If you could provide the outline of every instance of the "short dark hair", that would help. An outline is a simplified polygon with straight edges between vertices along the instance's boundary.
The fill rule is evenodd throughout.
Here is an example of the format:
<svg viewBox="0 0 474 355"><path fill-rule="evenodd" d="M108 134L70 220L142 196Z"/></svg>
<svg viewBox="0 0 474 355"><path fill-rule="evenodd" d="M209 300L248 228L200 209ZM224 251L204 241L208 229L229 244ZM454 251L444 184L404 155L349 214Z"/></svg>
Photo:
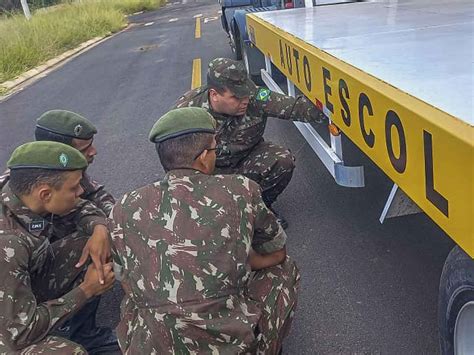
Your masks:
<svg viewBox="0 0 474 355"><path fill-rule="evenodd" d="M214 80L210 77L209 72L207 75L207 85L208 89L213 89L222 95L223 94L227 91L229 90L226 86L221 83Z"/></svg>
<svg viewBox="0 0 474 355"><path fill-rule="evenodd" d="M73 138L46 130L42 128L38 127L36 127L35 132L35 137L36 141L53 141L66 144L68 145L72 145L72 142Z"/></svg>
<svg viewBox="0 0 474 355"><path fill-rule="evenodd" d="M27 168L23 169L14 169L10 171L9 185L13 193L18 196L22 196L30 194L35 186L42 184L46 184L56 190L60 189L67 177L67 175L70 171L40 169L34 168Z"/></svg>
<svg viewBox="0 0 474 355"><path fill-rule="evenodd" d="M198 155L205 150L211 148L214 134L200 132L184 135L176 138L170 139L160 143L155 144L161 163L165 171L181 168L190 168Z"/></svg>

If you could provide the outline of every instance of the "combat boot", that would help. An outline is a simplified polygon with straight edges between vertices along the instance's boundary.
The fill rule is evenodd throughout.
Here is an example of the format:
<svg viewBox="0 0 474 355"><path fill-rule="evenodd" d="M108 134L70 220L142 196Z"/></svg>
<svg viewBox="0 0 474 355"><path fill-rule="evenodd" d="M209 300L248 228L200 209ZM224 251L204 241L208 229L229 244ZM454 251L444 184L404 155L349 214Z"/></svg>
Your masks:
<svg viewBox="0 0 474 355"><path fill-rule="evenodd" d="M287 220L283 217L277 212L275 210L272 206L267 207L271 210L276 217L278 222L279 222L283 229L287 229L288 228L288 224Z"/></svg>

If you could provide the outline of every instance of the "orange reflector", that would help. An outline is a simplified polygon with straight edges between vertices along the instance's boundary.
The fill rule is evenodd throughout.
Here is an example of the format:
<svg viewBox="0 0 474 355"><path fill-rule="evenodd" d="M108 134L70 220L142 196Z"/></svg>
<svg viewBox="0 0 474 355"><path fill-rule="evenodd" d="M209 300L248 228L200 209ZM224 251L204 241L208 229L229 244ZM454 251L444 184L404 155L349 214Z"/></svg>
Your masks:
<svg viewBox="0 0 474 355"><path fill-rule="evenodd" d="M340 131L338 127L332 123L331 122L328 126L329 131L331 135L335 136L339 136L341 132Z"/></svg>

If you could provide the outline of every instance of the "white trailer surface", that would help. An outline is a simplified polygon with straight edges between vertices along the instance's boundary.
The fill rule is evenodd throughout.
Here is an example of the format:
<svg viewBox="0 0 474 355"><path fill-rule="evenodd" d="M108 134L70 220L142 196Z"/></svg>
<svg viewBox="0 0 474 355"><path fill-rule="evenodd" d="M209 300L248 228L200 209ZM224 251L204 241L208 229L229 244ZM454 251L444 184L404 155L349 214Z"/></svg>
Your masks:
<svg viewBox="0 0 474 355"><path fill-rule="evenodd" d="M389 0L376 2L356 3L256 13L247 16L248 30L253 44L308 97L321 106L334 123L365 153L425 212L455 240L470 256L474 258L474 83L474 0Z"/></svg>

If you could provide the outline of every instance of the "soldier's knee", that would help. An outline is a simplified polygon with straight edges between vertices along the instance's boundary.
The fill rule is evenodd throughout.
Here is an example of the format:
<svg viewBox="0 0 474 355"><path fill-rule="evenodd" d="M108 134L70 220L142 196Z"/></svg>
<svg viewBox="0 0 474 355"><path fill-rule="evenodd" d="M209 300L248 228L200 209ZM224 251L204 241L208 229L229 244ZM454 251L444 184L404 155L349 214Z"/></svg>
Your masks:
<svg viewBox="0 0 474 355"><path fill-rule="evenodd" d="M292 173L295 167L295 158L293 154L288 150L283 153L277 155L276 163L275 165L278 169L278 170L290 173Z"/></svg>

